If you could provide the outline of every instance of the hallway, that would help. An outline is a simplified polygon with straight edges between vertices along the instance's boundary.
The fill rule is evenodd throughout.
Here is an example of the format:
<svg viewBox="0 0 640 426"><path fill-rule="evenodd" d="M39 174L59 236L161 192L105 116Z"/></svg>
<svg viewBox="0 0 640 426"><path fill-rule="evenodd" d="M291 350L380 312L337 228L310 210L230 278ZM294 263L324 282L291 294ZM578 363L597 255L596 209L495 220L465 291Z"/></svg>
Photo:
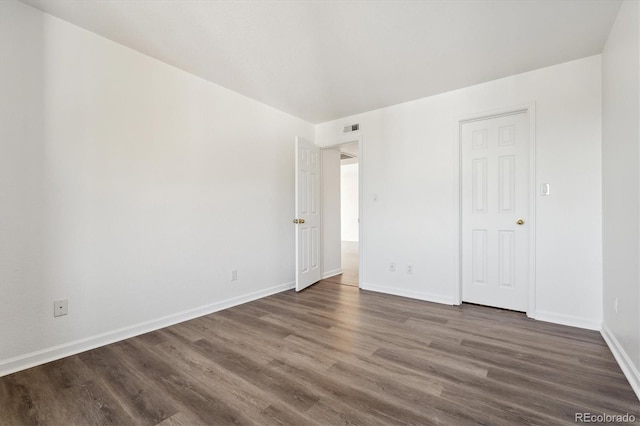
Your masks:
<svg viewBox="0 0 640 426"><path fill-rule="evenodd" d="M338 284L355 287L359 287L359 243L350 241L342 241L341 246L341 253L342 269L343 273L323 280L321 281L324 282Z"/></svg>

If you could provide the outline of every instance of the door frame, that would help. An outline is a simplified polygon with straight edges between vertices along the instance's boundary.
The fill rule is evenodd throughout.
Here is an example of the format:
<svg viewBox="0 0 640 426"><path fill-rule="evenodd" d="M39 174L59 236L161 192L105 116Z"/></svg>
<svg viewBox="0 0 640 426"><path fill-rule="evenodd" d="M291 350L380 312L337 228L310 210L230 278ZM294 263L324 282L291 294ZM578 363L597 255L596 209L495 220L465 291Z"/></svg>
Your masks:
<svg viewBox="0 0 640 426"><path fill-rule="evenodd" d="M527 309L526 313L528 317L535 318L536 308L536 254L536 200L537 196L536 163L536 115L535 102L530 102L513 106L486 111L454 118L454 165L454 209L453 216L458 218L455 225L454 252L454 304L459 306L462 302L462 212L461 208L462 204L462 125L466 123L521 113L527 113L529 124L529 208L527 220L529 227L529 242L528 247L529 253L528 276Z"/></svg>
<svg viewBox="0 0 640 426"><path fill-rule="evenodd" d="M358 289L362 288L363 276L363 223L362 217L363 207L363 144L363 136L360 130L359 132L341 136L336 143L324 146L320 146L320 150L334 149L342 145L358 142L358 216L359 221L358 226L358 246L359 250L358 263L359 274L358 279ZM320 262L322 271L324 271L324 249L323 216L322 214L320 219L321 227L321 233ZM324 180L322 175L323 171L322 164L322 155L320 157L321 162L320 167L321 194L322 192L322 184ZM323 209L323 197L321 197L320 208Z"/></svg>

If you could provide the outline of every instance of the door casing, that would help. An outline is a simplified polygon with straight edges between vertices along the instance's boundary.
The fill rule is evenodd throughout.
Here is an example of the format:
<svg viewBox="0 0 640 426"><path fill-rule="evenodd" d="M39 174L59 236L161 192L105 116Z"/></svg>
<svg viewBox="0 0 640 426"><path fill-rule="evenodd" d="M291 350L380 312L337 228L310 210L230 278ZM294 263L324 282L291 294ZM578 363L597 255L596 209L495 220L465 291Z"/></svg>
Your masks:
<svg viewBox="0 0 640 426"><path fill-rule="evenodd" d="M320 147L321 150L334 148L351 143L358 142L358 215L359 219L358 228L358 239L359 255L358 266L359 270L358 287L361 288L363 280L363 223L362 216L363 202L363 162L363 136L360 130L357 134L350 134L342 137L339 141L334 144ZM322 236L323 224L323 216L322 214L320 219L321 227L321 235L320 260L321 270L324 271L324 237ZM322 209L323 200L321 196L320 204ZM321 175L321 194L323 180ZM321 163L321 174L323 169Z"/></svg>
<svg viewBox="0 0 640 426"><path fill-rule="evenodd" d="M536 306L535 255L536 239L536 204L537 186L535 162L536 157L535 118L535 102L528 103L454 118L454 156L455 160L454 198L455 202L453 216L457 217L454 250L454 303L459 306L462 302L462 213L461 209L462 203L462 171L461 167L462 161L462 135L461 128L464 123L520 113L526 113L529 121L529 215L527 222L529 226L529 256L527 316L535 319Z"/></svg>

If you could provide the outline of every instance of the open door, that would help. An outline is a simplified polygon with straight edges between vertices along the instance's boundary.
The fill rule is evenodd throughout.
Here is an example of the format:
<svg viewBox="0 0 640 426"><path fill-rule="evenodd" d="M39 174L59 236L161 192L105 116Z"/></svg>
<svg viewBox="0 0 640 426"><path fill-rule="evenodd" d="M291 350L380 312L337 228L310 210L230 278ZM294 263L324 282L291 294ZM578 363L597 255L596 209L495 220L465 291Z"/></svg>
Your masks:
<svg viewBox="0 0 640 426"><path fill-rule="evenodd" d="M300 291L317 282L321 279L320 260L320 149L313 144L299 137L296 137L295 146L296 161L295 186L295 197L296 215L293 221L296 227L295 235L296 241L296 291Z"/></svg>

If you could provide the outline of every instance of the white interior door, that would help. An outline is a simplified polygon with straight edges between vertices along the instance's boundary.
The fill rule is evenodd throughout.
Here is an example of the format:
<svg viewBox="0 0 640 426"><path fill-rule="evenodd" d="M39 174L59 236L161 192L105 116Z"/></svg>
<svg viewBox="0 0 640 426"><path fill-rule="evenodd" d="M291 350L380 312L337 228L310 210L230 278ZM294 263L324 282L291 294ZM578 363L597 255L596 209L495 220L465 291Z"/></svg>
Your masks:
<svg viewBox="0 0 640 426"><path fill-rule="evenodd" d="M529 133L527 112L463 123L461 131L462 230L462 301L522 311L527 310L528 290L529 228L527 222L529 203Z"/></svg>
<svg viewBox="0 0 640 426"><path fill-rule="evenodd" d="M300 137L296 137L295 148L296 161L295 192L296 215L294 221L296 228L296 291L300 291L317 282L321 279L320 259L320 151L318 147Z"/></svg>

